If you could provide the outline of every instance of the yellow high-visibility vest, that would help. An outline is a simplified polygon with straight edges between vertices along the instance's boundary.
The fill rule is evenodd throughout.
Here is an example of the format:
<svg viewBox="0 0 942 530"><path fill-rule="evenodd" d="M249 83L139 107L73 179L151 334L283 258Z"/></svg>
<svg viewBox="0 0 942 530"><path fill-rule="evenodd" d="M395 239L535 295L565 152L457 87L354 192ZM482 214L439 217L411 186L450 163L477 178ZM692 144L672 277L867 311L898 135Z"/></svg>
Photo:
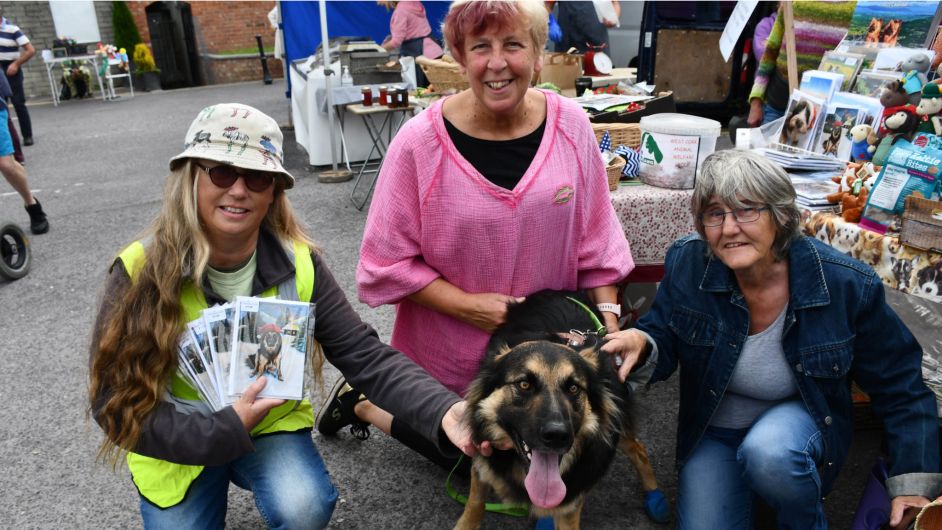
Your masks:
<svg viewBox="0 0 942 530"><path fill-rule="evenodd" d="M185 496L191 484L203 470L203 466L178 464L129 452L127 456L128 467L137 488L146 499L163 509L178 504ZM277 297L283 299L309 301L314 290L315 272L309 249L306 244L295 242L293 256L295 276L279 286L273 287L262 293L261 297ZM279 432L291 432L314 427L313 407L306 398L301 401L289 401L269 411L265 418L251 431L250 436ZM191 281L187 281L180 293L184 322L189 322L199 317L202 310L208 307L202 292ZM137 241L118 254L133 282L145 259L145 248L143 242ZM170 392L177 398L193 401L200 399L197 391L175 373L170 383ZM295 284L296 289L291 289L291 284Z"/></svg>

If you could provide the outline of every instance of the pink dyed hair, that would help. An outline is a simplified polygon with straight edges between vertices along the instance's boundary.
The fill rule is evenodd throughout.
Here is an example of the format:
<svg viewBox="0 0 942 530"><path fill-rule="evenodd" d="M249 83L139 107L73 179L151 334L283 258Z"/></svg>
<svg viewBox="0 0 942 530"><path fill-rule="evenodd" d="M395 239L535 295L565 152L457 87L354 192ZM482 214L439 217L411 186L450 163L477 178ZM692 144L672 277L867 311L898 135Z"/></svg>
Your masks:
<svg viewBox="0 0 942 530"><path fill-rule="evenodd" d="M463 47L467 38L481 35L489 30L508 31L512 30L520 24L526 28L531 38L535 56L539 56L546 44L548 32L548 14L541 0L459 0L453 2L443 23L442 32L451 54L460 64L464 65Z"/></svg>

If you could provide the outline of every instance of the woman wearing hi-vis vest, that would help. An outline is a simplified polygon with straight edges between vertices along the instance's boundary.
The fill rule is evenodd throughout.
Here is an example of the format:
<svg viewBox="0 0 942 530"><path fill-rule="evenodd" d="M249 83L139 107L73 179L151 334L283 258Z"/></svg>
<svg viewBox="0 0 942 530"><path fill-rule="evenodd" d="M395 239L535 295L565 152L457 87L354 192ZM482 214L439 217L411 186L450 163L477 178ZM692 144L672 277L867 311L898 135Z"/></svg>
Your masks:
<svg viewBox="0 0 942 530"><path fill-rule="evenodd" d="M201 309L242 296L276 297L314 303L314 339L323 348L309 348L314 382L320 384L324 357L373 400L416 425L430 425L423 434L444 448L451 442L470 455L476 452L462 418L465 403L399 352L381 342L374 331L352 309L291 207L284 191L294 186L294 177L282 167L282 135L275 121L256 109L241 104L219 104L203 109L188 129L183 152L171 160L161 210L142 239L123 249L111 266L95 328L90 355L90 411L106 435L99 454L114 464L125 453L132 478L141 495L140 510L146 528L223 528L229 482L252 491L260 513L271 528L322 528L328 524L338 495L312 439L313 414L310 402L257 398L267 379L260 376L232 405L214 412L177 373L177 341L187 322L199 316Z"/></svg>

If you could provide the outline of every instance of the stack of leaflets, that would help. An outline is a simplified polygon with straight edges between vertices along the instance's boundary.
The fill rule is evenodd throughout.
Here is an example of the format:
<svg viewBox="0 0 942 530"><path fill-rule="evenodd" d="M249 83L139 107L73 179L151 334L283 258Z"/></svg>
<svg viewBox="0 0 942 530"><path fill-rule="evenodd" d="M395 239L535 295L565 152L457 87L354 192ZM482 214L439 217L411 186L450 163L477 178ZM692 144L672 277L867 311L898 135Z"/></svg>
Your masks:
<svg viewBox="0 0 942 530"><path fill-rule="evenodd" d="M808 171L827 170L842 171L845 166L845 162L838 159L785 145L773 143L766 147L757 149L759 153L790 171Z"/></svg>
<svg viewBox="0 0 942 530"><path fill-rule="evenodd" d="M839 171L833 170L824 170L826 171L793 173L789 174L797 196L796 202L802 209L814 211L821 210L830 210L835 206L825 198L837 191L838 187L830 178L841 175Z"/></svg>
<svg viewBox="0 0 942 530"><path fill-rule="evenodd" d="M307 354L314 327L314 304L280 300L270 298L238 297L235 302L204 309L199 318L188 323L186 332L179 339L179 373L215 412L235 402L246 388L260 377L266 377L267 384L259 396L295 400L301 400L305 394Z"/></svg>

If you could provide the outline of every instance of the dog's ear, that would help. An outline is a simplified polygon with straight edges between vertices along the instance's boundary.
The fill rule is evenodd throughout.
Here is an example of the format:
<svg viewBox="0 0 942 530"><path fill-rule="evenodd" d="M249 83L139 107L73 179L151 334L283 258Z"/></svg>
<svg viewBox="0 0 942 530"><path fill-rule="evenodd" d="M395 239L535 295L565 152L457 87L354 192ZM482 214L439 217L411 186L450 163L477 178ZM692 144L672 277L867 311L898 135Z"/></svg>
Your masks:
<svg viewBox="0 0 942 530"><path fill-rule="evenodd" d="M501 341L495 343L492 350L493 352L495 362L500 360L504 357L511 352L512 349L506 341Z"/></svg>
<svg viewBox="0 0 942 530"><path fill-rule="evenodd" d="M593 371L598 371L599 368L598 363L599 357L598 348L599 344L596 340L597 343L590 346L585 347L578 351L579 356L583 358Z"/></svg>

